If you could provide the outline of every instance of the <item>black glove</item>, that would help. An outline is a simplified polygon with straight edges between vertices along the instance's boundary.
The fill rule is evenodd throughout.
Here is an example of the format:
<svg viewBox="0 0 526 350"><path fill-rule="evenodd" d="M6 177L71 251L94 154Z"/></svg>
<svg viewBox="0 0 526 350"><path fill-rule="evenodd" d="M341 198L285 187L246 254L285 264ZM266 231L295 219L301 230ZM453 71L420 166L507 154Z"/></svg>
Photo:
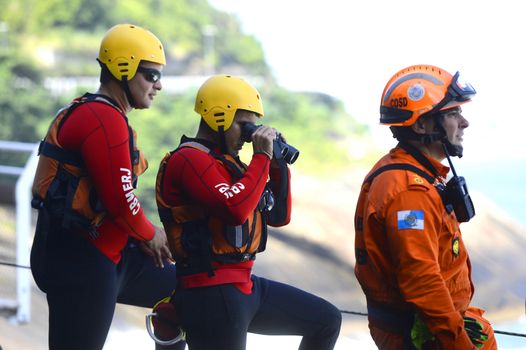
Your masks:
<svg viewBox="0 0 526 350"><path fill-rule="evenodd" d="M464 326L467 333L469 337L472 342L477 348L481 348L488 339L488 335L483 332L483 325L479 321L474 318L465 316L464 319Z"/></svg>

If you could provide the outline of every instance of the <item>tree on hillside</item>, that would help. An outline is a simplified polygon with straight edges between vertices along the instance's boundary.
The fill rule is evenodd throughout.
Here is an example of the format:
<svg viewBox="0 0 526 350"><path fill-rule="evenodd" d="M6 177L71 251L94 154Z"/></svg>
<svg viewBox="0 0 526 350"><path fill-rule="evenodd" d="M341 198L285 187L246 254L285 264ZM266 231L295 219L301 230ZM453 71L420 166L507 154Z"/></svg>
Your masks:
<svg viewBox="0 0 526 350"><path fill-rule="evenodd" d="M0 0L0 21L6 23L11 43L21 40L31 43L26 50L35 51L35 46L46 47L55 52L56 64L49 67L49 73L56 75L84 75L93 71L85 71L80 61L87 65L93 64L93 55L98 49L98 43L105 30L118 23L131 23L143 26L155 32L162 40L166 48L168 63L166 73L179 75L188 74L206 74L205 68L209 65L217 66L220 72L223 67L252 72L249 74L267 75L269 71L264 59L262 48L254 37L246 35L242 32L239 20L230 15L216 10L210 6L207 0L112 0L108 1L96 0ZM206 57L204 50L207 37L215 43L211 57Z"/></svg>
<svg viewBox="0 0 526 350"><path fill-rule="evenodd" d="M3 55L0 58L0 126L0 140L9 140L25 142L36 142L42 137L42 133L45 127L44 121L52 116L53 110L58 106L49 97L49 93L41 86L42 75L30 62L19 57L10 57ZM13 161L16 163L20 163L19 157L14 155L9 157L8 163ZM0 157L0 162L5 163L7 155L3 153Z"/></svg>

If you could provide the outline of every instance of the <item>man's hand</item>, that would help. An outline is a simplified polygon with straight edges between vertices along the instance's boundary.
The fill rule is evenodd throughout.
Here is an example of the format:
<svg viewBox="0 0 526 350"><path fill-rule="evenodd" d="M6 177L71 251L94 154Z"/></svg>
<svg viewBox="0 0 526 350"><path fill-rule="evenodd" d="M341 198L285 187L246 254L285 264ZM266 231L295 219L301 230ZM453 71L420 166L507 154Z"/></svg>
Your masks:
<svg viewBox="0 0 526 350"><path fill-rule="evenodd" d="M163 268L164 266L163 261L167 261L170 263L174 263L174 261L170 251L168 247L168 243L164 229L154 225L154 237L149 241L142 242L141 247L145 253L153 257L156 266Z"/></svg>
<svg viewBox="0 0 526 350"><path fill-rule="evenodd" d="M483 325L478 321L474 318L466 316L464 318L464 327L469 337L472 342L477 348L481 348L488 339L488 335L483 332Z"/></svg>
<svg viewBox="0 0 526 350"><path fill-rule="evenodd" d="M254 153L264 153L268 155L269 159L273 159L273 142L277 135L277 131L273 128L264 125L255 130L252 136L253 149Z"/></svg>

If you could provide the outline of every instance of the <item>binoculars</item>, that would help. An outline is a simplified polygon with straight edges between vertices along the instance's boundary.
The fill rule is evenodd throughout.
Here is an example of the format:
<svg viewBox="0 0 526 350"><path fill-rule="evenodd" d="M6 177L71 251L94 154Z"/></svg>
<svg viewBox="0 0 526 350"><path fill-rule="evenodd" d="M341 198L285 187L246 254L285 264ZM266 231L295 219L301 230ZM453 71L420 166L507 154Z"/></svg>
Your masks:
<svg viewBox="0 0 526 350"><path fill-rule="evenodd" d="M293 164L297 159L299 155L299 151L294 147L286 143L280 135L273 142L274 157L278 159L282 159L289 164ZM241 137L244 142L251 142L252 134L262 125L256 125L252 123L243 123L241 131Z"/></svg>

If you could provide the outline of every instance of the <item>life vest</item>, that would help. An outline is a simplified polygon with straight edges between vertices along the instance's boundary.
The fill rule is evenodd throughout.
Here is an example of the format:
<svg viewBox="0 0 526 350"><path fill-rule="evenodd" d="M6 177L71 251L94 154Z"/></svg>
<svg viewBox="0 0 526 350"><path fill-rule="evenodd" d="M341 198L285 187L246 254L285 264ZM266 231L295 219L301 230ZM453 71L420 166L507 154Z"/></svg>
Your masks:
<svg viewBox="0 0 526 350"><path fill-rule="evenodd" d="M266 212L260 204L242 225L232 226L225 224L222 219L208 212L202 206L194 204L186 204L174 207L167 204L162 197L162 187L166 166L172 155L180 149L186 147L191 147L210 154L217 162L226 167L235 180L241 179L246 170L244 166L230 156L217 154L198 142L184 142L175 150L166 154L161 162L156 182L156 198L159 215L165 229L170 248L178 264L178 274L183 275L206 271L212 276L212 262L227 263L237 263L255 259L255 254L265 250L267 235ZM269 193L266 188L264 195Z"/></svg>
<svg viewBox="0 0 526 350"><path fill-rule="evenodd" d="M96 234L95 228L99 226L105 217L106 212L97 196L96 191L79 152L64 149L58 142L58 134L62 125L77 107L88 102L106 103L119 111L128 124L125 116L116 105L107 96L92 94L85 94L59 111L51 123L46 136L39 144L39 159L32 189L33 198L32 207L36 209L44 209L53 217L60 217L62 221L62 226L67 229L77 226L85 229L92 234ZM148 163L136 146L136 132L128 125L131 162L133 166L132 182L134 189L137 184L137 178L147 169Z"/></svg>

